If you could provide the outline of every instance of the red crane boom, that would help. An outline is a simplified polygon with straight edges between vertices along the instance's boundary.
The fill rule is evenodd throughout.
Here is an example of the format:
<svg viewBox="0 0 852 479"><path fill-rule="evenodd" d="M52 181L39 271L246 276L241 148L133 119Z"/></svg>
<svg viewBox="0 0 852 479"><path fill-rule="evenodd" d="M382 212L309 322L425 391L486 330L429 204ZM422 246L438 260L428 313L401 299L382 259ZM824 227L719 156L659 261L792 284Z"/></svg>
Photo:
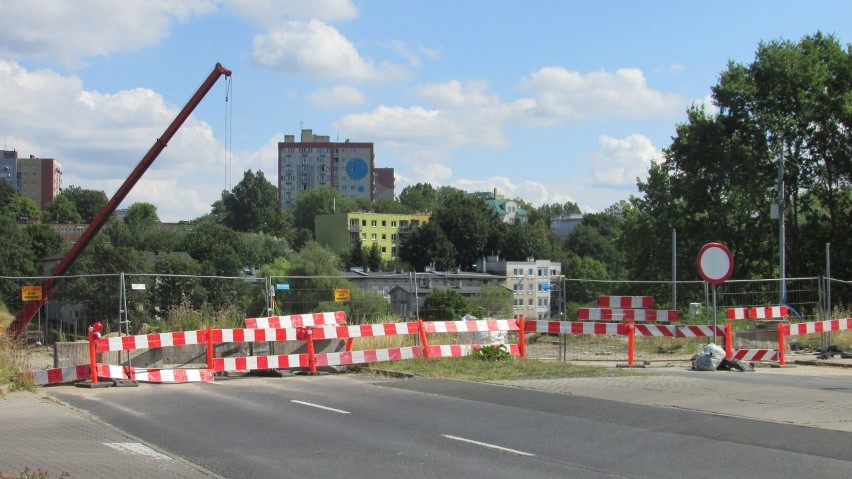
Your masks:
<svg viewBox="0 0 852 479"><path fill-rule="evenodd" d="M101 229L145 172L165 148L170 140L221 76L231 77L231 71L217 63L213 70L164 132L161 137L156 140L154 144L108 202L100 211L77 241L63 257L59 264L53 270L50 277L42 280L42 300L24 303L8 330L16 338L20 336L33 317L55 292L55 277L63 275Z"/></svg>

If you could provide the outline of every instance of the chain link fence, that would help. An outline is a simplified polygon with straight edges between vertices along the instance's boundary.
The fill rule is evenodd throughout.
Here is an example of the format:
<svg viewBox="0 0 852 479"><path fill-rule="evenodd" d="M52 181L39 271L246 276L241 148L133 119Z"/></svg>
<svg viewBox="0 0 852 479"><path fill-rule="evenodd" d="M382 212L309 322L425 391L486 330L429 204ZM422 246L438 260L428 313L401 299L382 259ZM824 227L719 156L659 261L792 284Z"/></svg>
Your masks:
<svg viewBox="0 0 852 479"><path fill-rule="evenodd" d="M69 276L55 278L55 292L30 322L27 331L28 340L46 343L84 339L89 325L101 320L107 333L121 332L133 334L198 329L205 327L242 327L244 318L277 315L344 310L351 324L411 320L424 296L403 279L401 284L363 290L341 276L315 277L234 277L133 274ZM760 280L731 280L716 286L716 310L714 319L712 287L701 281L668 282L602 281L557 277L550 280L554 287L549 293L549 315L552 320L577 321L579 307L596 307L598 295L653 296L656 309L677 309L680 313L680 324L724 326L727 307L780 305L783 290L790 310L789 322L827 320L830 307L834 317L849 317L849 300L852 296L852 282L814 277ZM615 336L566 336L534 335L530 340L532 354L546 359L626 361L626 338ZM636 361L664 361L689 358L714 338L674 338L636 337ZM12 317L23 307L22 287L42 284L43 277L0 277L2 299ZM766 329L772 332L771 322L737 321L737 333ZM830 345L831 335L824 335L820 342Z"/></svg>

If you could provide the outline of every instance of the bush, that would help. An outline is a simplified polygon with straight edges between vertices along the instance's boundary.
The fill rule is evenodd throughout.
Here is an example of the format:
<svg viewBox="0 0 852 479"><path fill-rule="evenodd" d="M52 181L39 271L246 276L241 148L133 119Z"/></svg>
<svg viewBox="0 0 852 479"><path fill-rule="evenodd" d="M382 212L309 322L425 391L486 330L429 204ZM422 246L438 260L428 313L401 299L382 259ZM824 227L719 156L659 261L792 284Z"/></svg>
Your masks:
<svg viewBox="0 0 852 479"><path fill-rule="evenodd" d="M510 360L512 358L505 345L486 345L473 350L471 353L472 357L485 361L503 361Z"/></svg>

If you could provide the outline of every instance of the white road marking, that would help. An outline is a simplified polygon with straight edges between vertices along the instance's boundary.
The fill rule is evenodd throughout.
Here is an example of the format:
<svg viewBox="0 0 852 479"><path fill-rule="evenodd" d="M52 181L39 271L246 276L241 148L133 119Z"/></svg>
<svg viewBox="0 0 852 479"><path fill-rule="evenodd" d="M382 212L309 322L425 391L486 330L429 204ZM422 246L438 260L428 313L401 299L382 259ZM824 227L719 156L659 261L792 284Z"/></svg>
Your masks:
<svg viewBox="0 0 852 479"><path fill-rule="evenodd" d="M443 435L441 436L449 439L481 446L484 447L523 456L534 457L535 454L508 448L492 444L477 441L460 437L449 435Z"/></svg>
<svg viewBox="0 0 852 479"><path fill-rule="evenodd" d="M303 405L316 408L325 410L342 414L350 414L350 412L348 411L332 408L320 405L302 401L296 400L291 400L292 403L300 404Z"/></svg>
<svg viewBox="0 0 852 479"><path fill-rule="evenodd" d="M122 452L145 456L155 459L162 460L172 460L172 458L160 453L141 443L103 443L104 445Z"/></svg>

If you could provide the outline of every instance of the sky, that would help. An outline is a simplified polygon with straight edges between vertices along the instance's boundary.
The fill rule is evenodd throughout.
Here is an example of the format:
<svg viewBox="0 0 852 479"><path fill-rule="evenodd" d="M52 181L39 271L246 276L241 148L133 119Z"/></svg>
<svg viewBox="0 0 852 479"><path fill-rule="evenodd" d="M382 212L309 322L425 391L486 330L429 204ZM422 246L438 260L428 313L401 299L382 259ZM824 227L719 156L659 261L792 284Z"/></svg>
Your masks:
<svg viewBox="0 0 852 479"><path fill-rule="evenodd" d="M819 31L836 36L843 45L852 42L852 3L847 0L702 1L444 0L121 0L0 0L0 133L4 148L25 157L54 158L62 164L62 185L101 190L112 196L218 62L233 72L232 77L220 79L121 205L143 202L154 204L162 221L189 220L210 212L212 203L241 181L245 170L260 171L277 186L277 142L306 128L333 141L373 142L376 166L395 168L397 196L405 186L422 183L521 198L535 206L575 201L585 213L599 211L639 193L636 178L645 179L652 161L659 161L691 105L713 109L710 92L729 62L750 64L761 41L798 40Z"/></svg>

